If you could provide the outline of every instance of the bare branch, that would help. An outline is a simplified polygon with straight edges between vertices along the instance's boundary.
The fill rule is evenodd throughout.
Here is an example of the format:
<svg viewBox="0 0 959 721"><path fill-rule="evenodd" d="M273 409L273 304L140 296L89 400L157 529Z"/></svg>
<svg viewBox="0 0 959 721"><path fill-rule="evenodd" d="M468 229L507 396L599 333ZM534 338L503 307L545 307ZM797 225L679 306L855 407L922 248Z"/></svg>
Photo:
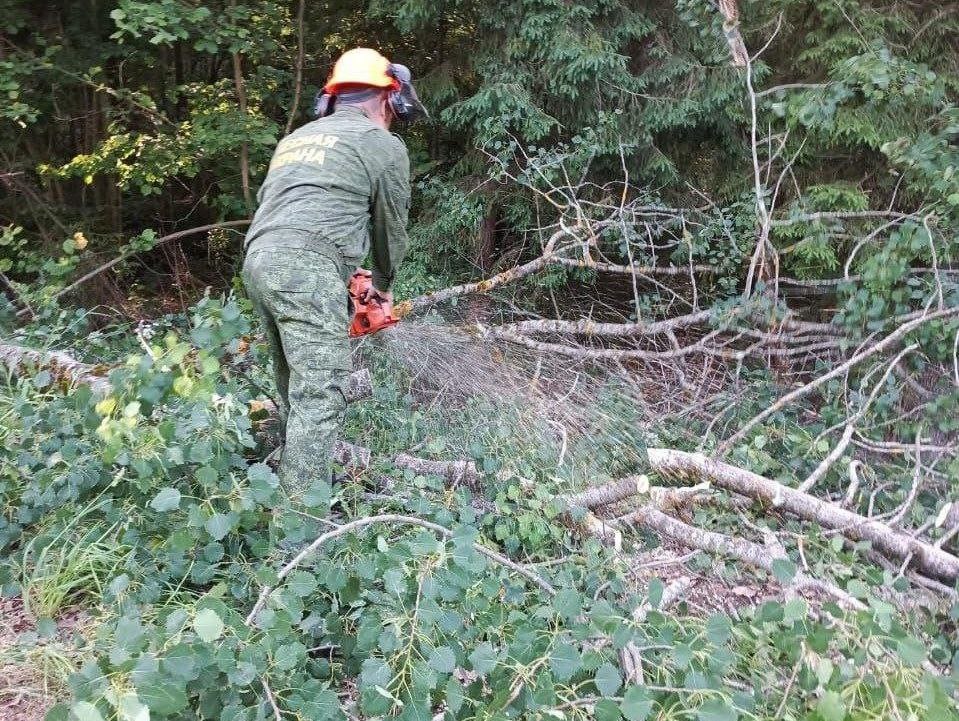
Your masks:
<svg viewBox="0 0 959 721"><path fill-rule="evenodd" d="M959 558L918 540L881 522L864 517L840 507L746 470L711 459L703 455L662 448L648 449L650 463L654 471L668 475L690 476L696 480L708 480L717 486L771 505L805 519L815 521L825 528L833 529L854 540L866 540L871 542L874 549L893 559L903 560L912 555L918 570L931 577L953 582L959 577Z"/></svg>
<svg viewBox="0 0 959 721"><path fill-rule="evenodd" d="M730 556L755 567L760 568L772 573L775 561L786 556L783 552L771 554L769 546L761 546L746 540L711 531L707 531L675 519L656 509L648 507L641 507L619 520L628 523L638 523L672 540L691 548L698 548L715 554ZM862 610L866 606L833 584L815 579L799 571L790 585L791 589L813 588L828 593L850 607Z"/></svg>
<svg viewBox="0 0 959 721"><path fill-rule="evenodd" d="M199 226L191 229L180 231L158 238L151 249L183 238L217 229L236 228L248 226L251 221L247 219L243 219ZM55 294L52 299L56 300L68 294L83 284L131 257L141 251L134 251L125 253L92 270ZM17 312L17 317L26 314L26 309Z"/></svg>
<svg viewBox="0 0 959 721"><path fill-rule="evenodd" d="M859 409L847 419L841 440L812 473L809 477L798 486L799 491L807 492L826 474L831 466L842 454L851 442L855 430L855 426L865 415L892 372L898 365L904 357L918 348L918 344L911 344L897 355L889 365Z"/></svg>
<svg viewBox="0 0 959 721"><path fill-rule="evenodd" d="M841 375L858 364L895 344L913 330L930 321L959 315L959 307L926 314L903 324L879 342L862 351L801 387L785 395L751 419L734 434L717 448L717 455L721 457L746 436L750 430L797 399L807 395L832 379Z"/></svg>

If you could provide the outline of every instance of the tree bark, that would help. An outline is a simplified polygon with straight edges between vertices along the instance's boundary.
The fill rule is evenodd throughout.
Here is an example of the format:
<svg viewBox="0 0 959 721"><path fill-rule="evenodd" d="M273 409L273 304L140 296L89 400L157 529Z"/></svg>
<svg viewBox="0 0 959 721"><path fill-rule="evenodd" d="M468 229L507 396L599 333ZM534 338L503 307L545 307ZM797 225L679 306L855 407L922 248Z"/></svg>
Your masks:
<svg viewBox="0 0 959 721"><path fill-rule="evenodd" d="M50 371L54 378L71 383L87 385L98 395L107 395L111 389L107 376L110 366L99 366L82 363L63 351L44 351L11 344L0 344L0 361L15 375L20 374L31 367ZM344 395L348 403L372 396L372 378L368 369L362 369L351 373L344 388ZM262 402L261 407L268 412L276 406L271 402Z"/></svg>
<svg viewBox="0 0 959 721"><path fill-rule="evenodd" d="M641 507L620 520L640 524L662 536L691 548L698 548L719 555L730 556L750 565L772 573L775 561L786 557L784 550L777 543L775 548L719 533L701 529L671 517L659 510L651 507ZM787 592L810 588L828 593L849 606L856 608L866 608L863 604L835 585L798 572L786 588Z"/></svg>
<svg viewBox="0 0 959 721"><path fill-rule="evenodd" d="M106 368L83 363L60 351L43 351L16 345L0 344L0 362L14 375L19 375L31 368L47 370L58 383L69 385L74 384L88 385L96 395L107 395L110 390L110 383L105 376Z"/></svg>
<svg viewBox="0 0 959 721"><path fill-rule="evenodd" d="M298 112L302 89L305 52L305 0L299 0L297 14L297 53L294 86L294 94L288 119L285 129L287 135L291 132Z"/></svg>
<svg viewBox="0 0 959 721"><path fill-rule="evenodd" d="M241 183L244 200L248 213L252 213L254 205L250 184L249 153L249 144L245 138L240 144L240 161ZM239 110L246 122L248 109L245 83L242 70L242 55L235 50L232 54L232 62L235 88ZM231 0L231 7L235 8L236 4L235 0Z"/></svg>
<svg viewBox="0 0 959 721"><path fill-rule="evenodd" d="M596 487L587 489L576 494L562 496L561 499L567 508L581 508L592 509L596 507L617 503L650 490L648 477L642 476L631 476Z"/></svg>
<svg viewBox="0 0 959 721"><path fill-rule="evenodd" d="M888 557L903 561L910 559L915 568L925 575L952 583L959 577L959 558L881 522L873 520L746 470L712 459L700 454L660 448L649 448L648 453L652 469L660 474L687 477L708 481L719 487L770 505L839 532L849 539L870 541L874 549Z"/></svg>

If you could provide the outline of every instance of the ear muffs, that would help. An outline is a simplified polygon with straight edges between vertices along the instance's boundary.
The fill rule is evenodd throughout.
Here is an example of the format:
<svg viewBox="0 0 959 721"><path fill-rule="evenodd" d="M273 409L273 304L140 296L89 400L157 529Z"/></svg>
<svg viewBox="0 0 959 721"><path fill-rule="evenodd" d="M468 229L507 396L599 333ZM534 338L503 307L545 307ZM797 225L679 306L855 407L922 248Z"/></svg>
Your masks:
<svg viewBox="0 0 959 721"><path fill-rule="evenodd" d="M314 107L314 113L315 117L320 118L328 116L334 112L335 106L336 96L330 93L322 92L316 96Z"/></svg>
<svg viewBox="0 0 959 721"><path fill-rule="evenodd" d="M412 84L411 71L404 65L391 63L387 70L387 75L393 79L397 87L390 93L388 98L391 109L399 120L406 122L412 122L421 118L425 119L429 117L427 110L420 101Z"/></svg>

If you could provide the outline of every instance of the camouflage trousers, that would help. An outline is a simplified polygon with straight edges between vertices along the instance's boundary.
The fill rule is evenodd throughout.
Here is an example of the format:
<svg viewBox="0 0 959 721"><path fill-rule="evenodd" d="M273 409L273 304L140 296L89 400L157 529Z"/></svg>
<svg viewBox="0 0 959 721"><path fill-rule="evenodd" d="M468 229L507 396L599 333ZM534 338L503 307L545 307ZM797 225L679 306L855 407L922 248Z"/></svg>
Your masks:
<svg viewBox="0 0 959 721"><path fill-rule="evenodd" d="M262 322L272 353L281 425L285 443L279 467L279 476L288 493L298 497L315 482L331 480L330 456L341 429L346 406L343 388L351 368L348 326L348 296L339 270L333 261L322 255L307 250L274 248L253 250L246 256L242 276L249 296Z"/></svg>

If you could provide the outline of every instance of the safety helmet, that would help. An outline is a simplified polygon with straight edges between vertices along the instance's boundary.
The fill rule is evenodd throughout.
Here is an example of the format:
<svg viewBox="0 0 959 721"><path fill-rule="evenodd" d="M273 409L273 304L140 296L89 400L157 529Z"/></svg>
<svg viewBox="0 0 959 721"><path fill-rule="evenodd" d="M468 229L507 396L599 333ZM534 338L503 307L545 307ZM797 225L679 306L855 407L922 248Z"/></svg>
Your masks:
<svg viewBox="0 0 959 721"><path fill-rule="evenodd" d="M412 84L411 72L406 66L392 63L377 51L369 48L355 48L344 53L337 61L321 95L317 98L315 110L318 117L323 117L332 114L337 96L371 88L390 89L389 104L399 120L410 122L421 117L428 117L428 113L420 101Z"/></svg>
<svg viewBox="0 0 959 721"><path fill-rule="evenodd" d="M336 61L331 74L324 87L324 91L334 95L345 86L368 86L382 88L393 87L398 90L398 82L388 74L390 64L388 60L374 49L366 48L356 48L346 52Z"/></svg>

